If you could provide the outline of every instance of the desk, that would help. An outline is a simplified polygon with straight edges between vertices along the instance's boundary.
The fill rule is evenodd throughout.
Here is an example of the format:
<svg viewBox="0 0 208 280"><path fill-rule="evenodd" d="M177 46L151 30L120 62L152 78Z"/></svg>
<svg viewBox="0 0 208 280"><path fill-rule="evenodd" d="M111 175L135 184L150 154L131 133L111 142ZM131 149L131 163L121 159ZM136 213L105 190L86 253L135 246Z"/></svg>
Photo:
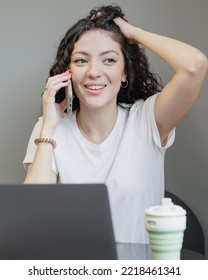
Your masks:
<svg viewBox="0 0 208 280"><path fill-rule="evenodd" d="M118 257L119 260L152 260L152 256L151 249L149 244L129 243L117 243L116 245ZM197 252L186 249L182 249L181 254L181 259L184 260L206 260L205 256Z"/></svg>

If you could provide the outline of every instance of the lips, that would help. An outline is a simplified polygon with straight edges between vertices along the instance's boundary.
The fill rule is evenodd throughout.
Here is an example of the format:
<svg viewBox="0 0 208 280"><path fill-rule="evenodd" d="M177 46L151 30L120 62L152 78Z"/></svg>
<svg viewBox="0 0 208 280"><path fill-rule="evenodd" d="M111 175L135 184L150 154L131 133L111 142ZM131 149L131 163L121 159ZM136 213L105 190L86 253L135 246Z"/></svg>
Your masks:
<svg viewBox="0 0 208 280"><path fill-rule="evenodd" d="M86 86L87 89L95 90L99 90L104 88L105 86L106 85L103 86L93 85L91 86Z"/></svg>
<svg viewBox="0 0 208 280"><path fill-rule="evenodd" d="M107 86L104 84L86 84L84 85L86 89L93 93L99 93Z"/></svg>

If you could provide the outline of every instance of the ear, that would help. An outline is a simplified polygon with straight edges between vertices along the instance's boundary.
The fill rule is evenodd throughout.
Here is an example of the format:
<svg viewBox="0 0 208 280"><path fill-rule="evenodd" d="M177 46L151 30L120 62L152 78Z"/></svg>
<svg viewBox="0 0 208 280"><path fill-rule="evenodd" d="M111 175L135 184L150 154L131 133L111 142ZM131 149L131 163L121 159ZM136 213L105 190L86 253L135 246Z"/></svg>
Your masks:
<svg viewBox="0 0 208 280"><path fill-rule="evenodd" d="M125 71L124 71L122 76L122 80L121 78L122 82L126 82L127 78L127 75Z"/></svg>

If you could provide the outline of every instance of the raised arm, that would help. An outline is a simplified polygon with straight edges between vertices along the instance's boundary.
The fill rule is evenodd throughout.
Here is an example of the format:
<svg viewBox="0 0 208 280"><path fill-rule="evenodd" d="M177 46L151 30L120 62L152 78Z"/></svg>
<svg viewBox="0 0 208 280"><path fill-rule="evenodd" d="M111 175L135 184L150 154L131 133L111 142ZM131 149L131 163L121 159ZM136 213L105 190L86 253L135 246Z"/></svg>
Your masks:
<svg viewBox="0 0 208 280"><path fill-rule="evenodd" d="M64 73L50 78L49 77L46 87L45 91L43 95L43 120L39 138L51 139L53 140L54 133L57 126L63 113L66 108L66 104L65 100L60 104L55 103L55 96L58 90L62 87L67 86L70 81L71 74L68 71ZM56 173L52 169L52 161L54 145L50 143L45 143L40 141L37 145L37 148L33 163L28 165L28 169L24 183L26 184L53 183L57 183L57 177Z"/></svg>
<svg viewBox="0 0 208 280"><path fill-rule="evenodd" d="M155 117L160 135L161 143L164 143L169 133L179 122L191 107L199 94L206 74L208 65L207 58L201 51L187 44L170 38L145 31L130 24L119 18L115 19L115 21L120 28L125 37L141 44L163 59L175 72L173 77L158 96L155 105Z"/></svg>

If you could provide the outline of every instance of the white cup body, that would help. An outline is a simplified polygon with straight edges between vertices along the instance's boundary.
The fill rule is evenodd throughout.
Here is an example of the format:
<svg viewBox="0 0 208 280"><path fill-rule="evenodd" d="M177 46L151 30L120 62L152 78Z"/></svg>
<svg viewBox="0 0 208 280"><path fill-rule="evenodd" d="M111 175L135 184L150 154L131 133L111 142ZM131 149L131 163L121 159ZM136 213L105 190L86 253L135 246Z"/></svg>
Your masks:
<svg viewBox="0 0 208 280"><path fill-rule="evenodd" d="M182 246L183 243L184 231L186 228L186 211L179 206L175 206L171 203L171 207L166 206L164 207L158 206L150 208L145 211L145 223L146 229L148 233L152 254L153 259L164 260L179 260Z"/></svg>
<svg viewBox="0 0 208 280"><path fill-rule="evenodd" d="M153 259L168 260L172 259L173 260L179 260L182 246L183 243L184 231L186 227L186 216L177 217L177 219L172 219L174 218L169 219L167 218L161 220L161 218L155 217L155 220L151 217L146 216L146 228L148 232L149 238L152 254ZM172 224L170 223L170 219L171 220ZM153 221L155 224L153 225Z"/></svg>

